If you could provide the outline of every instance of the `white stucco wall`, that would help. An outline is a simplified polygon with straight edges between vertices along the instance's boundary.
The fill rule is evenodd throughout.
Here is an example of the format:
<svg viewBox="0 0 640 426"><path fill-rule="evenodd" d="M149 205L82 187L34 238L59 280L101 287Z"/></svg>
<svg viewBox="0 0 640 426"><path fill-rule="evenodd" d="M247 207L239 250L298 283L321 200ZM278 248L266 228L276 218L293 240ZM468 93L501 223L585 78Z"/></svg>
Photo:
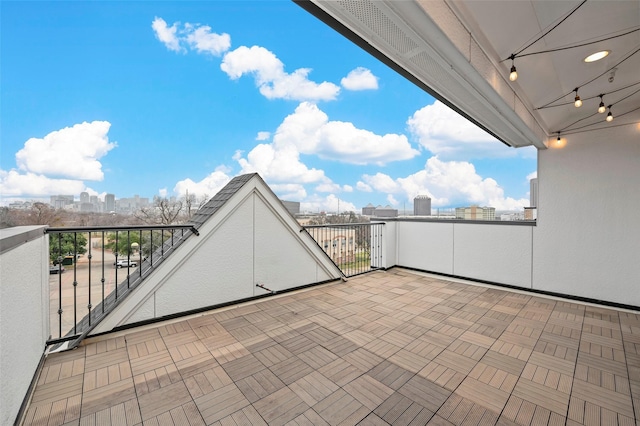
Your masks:
<svg viewBox="0 0 640 426"><path fill-rule="evenodd" d="M472 277L476 279L528 288L531 287L532 235L533 226L507 225L493 225L456 223L454 226L453 275Z"/></svg>
<svg viewBox="0 0 640 426"><path fill-rule="evenodd" d="M0 230L0 243L4 246L0 255L0 424L5 425L13 424L44 351L49 329L48 254L48 235L44 235L45 226L26 226ZM8 239L23 237L23 242L5 251ZM28 234L38 234L34 240Z"/></svg>
<svg viewBox="0 0 640 426"><path fill-rule="evenodd" d="M399 222L397 231L398 245L398 265L435 272L449 274L454 274L453 243L453 223L423 222Z"/></svg>
<svg viewBox="0 0 640 426"><path fill-rule="evenodd" d="M538 178L539 194L538 225L534 233L534 258L533 283L535 288L613 302L640 306L640 126L629 125L567 136L565 148L540 151L538 158Z"/></svg>

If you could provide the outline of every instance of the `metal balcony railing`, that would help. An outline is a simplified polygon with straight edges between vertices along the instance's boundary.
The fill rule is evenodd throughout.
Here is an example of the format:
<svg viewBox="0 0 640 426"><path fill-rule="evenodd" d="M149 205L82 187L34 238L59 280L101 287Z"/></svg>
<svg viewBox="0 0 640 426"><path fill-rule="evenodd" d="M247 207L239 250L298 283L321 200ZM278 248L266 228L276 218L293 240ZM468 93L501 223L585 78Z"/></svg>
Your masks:
<svg viewBox="0 0 640 426"><path fill-rule="evenodd" d="M160 225L154 226L93 227L69 228L48 228L50 267L49 265L50 319L51 329L48 344L54 344L75 339L78 343L125 296L155 269L170 254L192 234L199 234L192 225Z"/></svg>
<svg viewBox="0 0 640 426"><path fill-rule="evenodd" d="M345 224L308 225L303 227L326 253L347 278L374 270L382 268L382 240L384 223L351 223Z"/></svg>

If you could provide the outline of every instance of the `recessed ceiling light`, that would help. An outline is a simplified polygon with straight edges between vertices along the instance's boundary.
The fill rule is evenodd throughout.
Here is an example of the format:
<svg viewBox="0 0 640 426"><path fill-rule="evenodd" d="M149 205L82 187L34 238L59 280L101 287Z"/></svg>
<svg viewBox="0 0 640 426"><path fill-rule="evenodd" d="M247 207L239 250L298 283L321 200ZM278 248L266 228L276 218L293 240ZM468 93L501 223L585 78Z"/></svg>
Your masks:
<svg viewBox="0 0 640 426"><path fill-rule="evenodd" d="M584 59L584 62L594 62L604 58L605 57L611 52L608 50L603 50L605 51L600 51L592 54L588 56Z"/></svg>

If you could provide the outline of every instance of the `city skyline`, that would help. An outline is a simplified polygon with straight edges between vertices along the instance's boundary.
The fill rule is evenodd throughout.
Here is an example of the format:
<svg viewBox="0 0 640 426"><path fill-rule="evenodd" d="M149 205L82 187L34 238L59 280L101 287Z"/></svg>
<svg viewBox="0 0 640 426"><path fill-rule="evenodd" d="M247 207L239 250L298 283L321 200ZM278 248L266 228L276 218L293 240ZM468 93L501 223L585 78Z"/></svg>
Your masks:
<svg viewBox="0 0 640 426"><path fill-rule="evenodd" d="M292 2L135 3L123 14L117 3L14 3L2 5L2 155L0 159L0 201L4 206L15 200L46 200L52 195L84 192L103 198L107 194L179 197L186 192L210 197L235 175L257 171L281 199L301 202L302 211L358 210L370 202L402 209L418 194L430 195L434 209L473 204L494 206L502 210L518 210L529 204L529 179L536 176L536 149L512 149L495 140L320 22Z"/></svg>

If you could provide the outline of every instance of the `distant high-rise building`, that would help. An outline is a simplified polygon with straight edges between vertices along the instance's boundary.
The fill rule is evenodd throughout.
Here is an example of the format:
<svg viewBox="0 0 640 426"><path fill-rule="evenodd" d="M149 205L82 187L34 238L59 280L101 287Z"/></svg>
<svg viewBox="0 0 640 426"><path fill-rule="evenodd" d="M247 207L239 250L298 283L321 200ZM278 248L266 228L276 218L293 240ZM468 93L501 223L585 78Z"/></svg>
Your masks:
<svg viewBox="0 0 640 426"><path fill-rule="evenodd" d="M538 207L538 180L537 178L534 178L530 179L530 207Z"/></svg>
<svg viewBox="0 0 640 426"><path fill-rule="evenodd" d="M81 192L80 195L80 202L81 204L90 203L90 196L88 192Z"/></svg>
<svg viewBox="0 0 640 426"><path fill-rule="evenodd" d="M105 197L105 212L109 213L110 212L115 212L116 209L115 204L115 195L113 194L106 194Z"/></svg>
<svg viewBox="0 0 640 426"><path fill-rule="evenodd" d="M495 220L495 207L488 207L470 206L468 207L456 208L456 219L477 220Z"/></svg>
<svg viewBox="0 0 640 426"><path fill-rule="evenodd" d="M419 195L414 198L414 216L431 216L431 198L426 195Z"/></svg>
<svg viewBox="0 0 640 426"><path fill-rule="evenodd" d="M69 205L73 205L74 201L74 196L72 195L55 195L50 197L50 205L55 208L64 208Z"/></svg>

